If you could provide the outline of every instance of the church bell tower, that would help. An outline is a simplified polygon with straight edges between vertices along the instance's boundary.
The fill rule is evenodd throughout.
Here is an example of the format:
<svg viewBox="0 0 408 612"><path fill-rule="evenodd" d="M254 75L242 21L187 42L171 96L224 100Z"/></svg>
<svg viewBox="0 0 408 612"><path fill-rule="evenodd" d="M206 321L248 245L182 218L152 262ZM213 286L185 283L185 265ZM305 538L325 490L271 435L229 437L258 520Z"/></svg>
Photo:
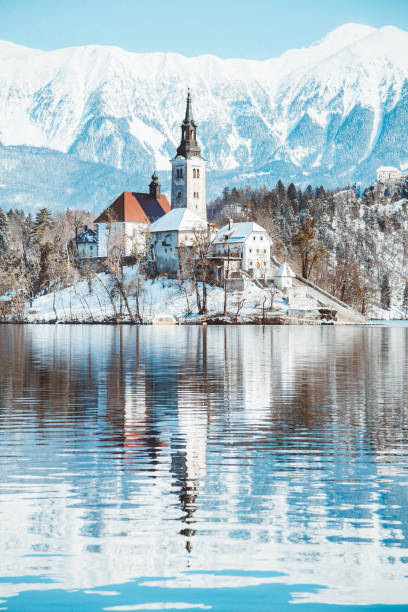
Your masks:
<svg viewBox="0 0 408 612"><path fill-rule="evenodd" d="M171 161L172 165L172 180L171 203L172 208L187 208L207 221L206 198L206 163L201 154L200 148L197 142L196 135L197 126L193 118L191 96L190 90L188 90L186 110L185 118L181 126L181 141L175 156Z"/></svg>

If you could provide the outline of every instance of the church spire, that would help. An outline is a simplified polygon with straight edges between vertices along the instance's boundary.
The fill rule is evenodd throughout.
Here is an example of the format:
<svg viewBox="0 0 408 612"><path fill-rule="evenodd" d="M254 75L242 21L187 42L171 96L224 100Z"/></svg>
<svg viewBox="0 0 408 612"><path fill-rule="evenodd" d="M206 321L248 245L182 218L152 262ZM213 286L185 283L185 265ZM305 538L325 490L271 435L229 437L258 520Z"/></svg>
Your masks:
<svg viewBox="0 0 408 612"><path fill-rule="evenodd" d="M188 88L187 102L186 107L186 113L184 121L185 124L190 122L194 122L192 110L191 95L190 88Z"/></svg>
<svg viewBox="0 0 408 612"><path fill-rule="evenodd" d="M181 142L177 150L177 156L181 156L187 159L196 156L201 157L201 151L196 138L196 130L197 126L193 118L191 95L190 89L189 88L186 103L186 111L185 118L181 126L182 133Z"/></svg>

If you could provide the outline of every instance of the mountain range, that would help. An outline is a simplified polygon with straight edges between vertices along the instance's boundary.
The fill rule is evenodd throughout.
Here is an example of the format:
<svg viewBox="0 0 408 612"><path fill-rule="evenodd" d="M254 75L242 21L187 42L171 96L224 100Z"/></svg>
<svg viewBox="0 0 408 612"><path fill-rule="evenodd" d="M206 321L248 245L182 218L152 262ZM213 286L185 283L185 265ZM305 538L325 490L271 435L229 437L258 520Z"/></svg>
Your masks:
<svg viewBox="0 0 408 612"><path fill-rule="evenodd" d="M164 189L168 191L170 163L180 139L180 124L184 116L187 87L192 89L194 113L203 154L208 161L208 191L210 197L217 195L225 185L274 185L278 179L302 185L342 186L356 182L364 186L373 182L376 168L381 165L394 165L408 172L408 33L392 26L377 28L358 24L346 24L336 29L310 47L290 50L277 58L261 61L241 59L221 59L210 54L189 58L173 53L137 54L119 48L93 45L50 51L33 50L7 41L0 41L0 206L25 208L78 206L95 210L103 208L122 190L146 190L152 170L158 168Z"/></svg>

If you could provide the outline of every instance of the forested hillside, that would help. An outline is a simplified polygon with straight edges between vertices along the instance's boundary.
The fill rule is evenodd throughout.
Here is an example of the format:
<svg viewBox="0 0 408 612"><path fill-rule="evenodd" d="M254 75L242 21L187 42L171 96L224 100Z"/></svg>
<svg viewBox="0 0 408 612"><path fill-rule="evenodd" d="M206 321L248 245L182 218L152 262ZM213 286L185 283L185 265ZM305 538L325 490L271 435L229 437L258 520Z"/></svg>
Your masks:
<svg viewBox="0 0 408 612"><path fill-rule="evenodd" d="M360 194L355 187L335 192L309 186L304 190L297 189L293 183L286 187L280 180L274 189L225 188L223 194L209 205L209 219L220 228L229 218L235 221L253 220L268 230L274 242L273 253L278 260L289 262L297 272L368 316L383 316L384 312L378 309L378 304L396 318L408 314L407 256L408 252L408 180L390 197L380 196L373 187ZM73 241L85 224L92 226L94 215L77 209L53 214L47 209L40 209L34 217L18 210L4 211L0 209L0 296L7 296L14 301L16 311L22 315L25 302L31 302L36 296L58 291L86 279L95 278L95 270L91 263L80 263ZM111 284L107 289L109 296L118 295L123 290L121 272L123 253L107 259L105 267L111 270ZM143 264L146 255L139 255L139 262ZM147 277L140 267L140 273Z"/></svg>
<svg viewBox="0 0 408 612"><path fill-rule="evenodd" d="M372 186L362 194L354 187L335 192L326 190L322 187L314 189L310 186L301 191L292 182L287 188L280 180L274 189L226 188L222 196L211 203L209 211L210 217L217 225L222 225L229 218L236 220L253 220L266 228L274 240L274 252L278 258L288 260L298 272L365 314L375 314L375 306L378 302L387 310L393 305L408 308L407 262L408 242L408 182L392 197L380 197Z"/></svg>

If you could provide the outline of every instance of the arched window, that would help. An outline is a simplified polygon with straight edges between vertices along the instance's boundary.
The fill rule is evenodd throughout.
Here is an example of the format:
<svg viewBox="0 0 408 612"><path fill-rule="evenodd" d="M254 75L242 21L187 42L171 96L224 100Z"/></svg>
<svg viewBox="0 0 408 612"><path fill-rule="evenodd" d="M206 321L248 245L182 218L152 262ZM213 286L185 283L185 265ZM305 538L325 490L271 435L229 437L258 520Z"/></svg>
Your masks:
<svg viewBox="0 0 408 612"><path fill-rule="evenodd" d="M196 178L196 170L194 167L193 172L193 178Z"/></svg>
<svg viewBox="0 0 408 612"><path fill-rule="evenodd" d="M199 169L197 169L196 176L198 179L200 175L199 173Z"/></svg>

